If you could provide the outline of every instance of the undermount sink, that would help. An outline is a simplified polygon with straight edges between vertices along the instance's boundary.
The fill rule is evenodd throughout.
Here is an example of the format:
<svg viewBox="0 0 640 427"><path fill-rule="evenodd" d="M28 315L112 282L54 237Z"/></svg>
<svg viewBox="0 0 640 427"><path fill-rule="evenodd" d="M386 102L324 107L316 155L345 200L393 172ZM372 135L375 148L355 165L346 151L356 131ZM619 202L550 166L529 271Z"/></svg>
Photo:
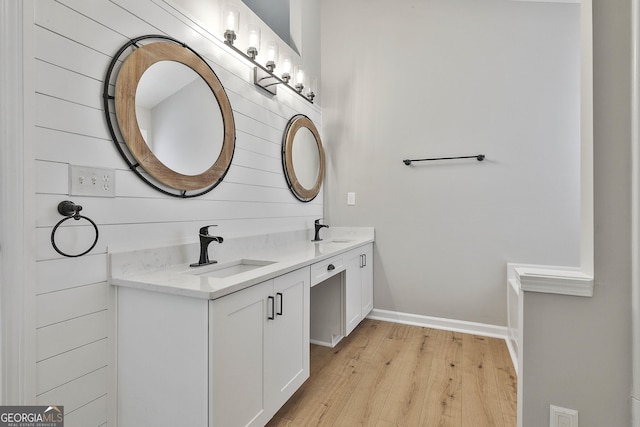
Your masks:
<svg viewBox="0 0 640 427"><path fill-rule="evenodd" d="M335 238L328 241L326 242L329 243L350 243L354 241L351 239L341 239Z"/></svg>
<svg viewBox="0 0 640 427"><path fill-rule="evenodd" d="M258 260L250 259L239 259L239 260L199 267L195 267L185 271L182 273L193 275L218 278L224 278L249 271L275 263L275 261Z"/></svg>

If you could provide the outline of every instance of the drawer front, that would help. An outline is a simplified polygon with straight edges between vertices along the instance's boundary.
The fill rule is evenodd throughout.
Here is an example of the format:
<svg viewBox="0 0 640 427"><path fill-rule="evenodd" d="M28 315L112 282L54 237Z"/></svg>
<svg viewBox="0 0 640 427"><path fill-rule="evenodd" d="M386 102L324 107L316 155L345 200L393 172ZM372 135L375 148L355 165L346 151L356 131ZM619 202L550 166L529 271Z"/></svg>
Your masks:
<svg viewBox="0 0 640 427"><path fill-rule="evenodd" d="M342 255L336 256L314 264L311 267L311 287L312 287L325 280L328 278L340 273L345 270L345 266Z"/></svg>

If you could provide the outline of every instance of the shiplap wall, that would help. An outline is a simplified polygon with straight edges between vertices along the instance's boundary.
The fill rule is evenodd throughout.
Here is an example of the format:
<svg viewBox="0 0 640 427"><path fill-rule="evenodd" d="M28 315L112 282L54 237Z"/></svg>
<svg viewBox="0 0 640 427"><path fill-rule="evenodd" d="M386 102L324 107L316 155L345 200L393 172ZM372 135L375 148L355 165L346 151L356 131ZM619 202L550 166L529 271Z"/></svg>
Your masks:
<svg viewBox="0 0 640 427"><path fill-rule="evenodd" d="M109 294L107 264L107 247L151 246L176 241L196 241L198 227L205 224L219 224L216 234L228 237L311 227L312 220L323 215L322 193L311 203L300 203L290 194L283 175L280 155L282 134L289 118L298 113L306 114L321 128L319 108L282 89L274 99L265 95L249 82L251 67L229 51L212 35L161 1L139 0L36 0L33 26L36 111L34 115L35 129L37 224L37 403L65 405L66 427L106 425L108 420L109 344ZM237 139L233 162L224 181L210 193L197 199L179 199L163 195L147 186L128 170L110 140L102 107L102 83L111 57L128 39L145 34L165 34L181 40L205 57L224 85L234 111ZM82 205L84 214L96 222L100 231L99 242L90 254L77 258L65 258L55 253L50 242L51 229L61 218L56 209L59 202L68 199ZM69 196L68 168L70 164L116 169L116 198L105 198ZM72 222L71 227L62 227L57 234L58 245L69 253L79 253L92 243L93 229L84 221Z"/></svg>

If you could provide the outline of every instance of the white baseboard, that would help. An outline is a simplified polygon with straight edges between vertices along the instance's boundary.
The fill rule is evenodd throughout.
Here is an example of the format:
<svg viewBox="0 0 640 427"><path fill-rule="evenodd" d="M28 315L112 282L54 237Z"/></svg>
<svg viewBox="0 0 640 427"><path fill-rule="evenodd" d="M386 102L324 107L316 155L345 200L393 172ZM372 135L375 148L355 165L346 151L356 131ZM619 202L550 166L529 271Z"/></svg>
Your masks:
<svg viewBox="0 0 640 427"><path fill-rule="evenodd" d="M373 309L367 318L392 322L432 328L483 336L498 338L508 340L508 334L507 327L458 320L434 317L376 309Z"/></svg>
<svg viewBox="0 0 640 427"><path fill-rule="evenodd" d="M332 341L330 342L312 339L310 339L310 343L316 345L333 348L334 347L342 340L343 336L341 335L339 336L334 336Z"/></svg>
<svg viewBox="0 0 640 427"><path fill-rule="evenodd" d="M517 376L519 376L519 367L517 353L516 349L514 348L512 340L508 338L505 339L508 351L513 364L516 375Z"/></svg>

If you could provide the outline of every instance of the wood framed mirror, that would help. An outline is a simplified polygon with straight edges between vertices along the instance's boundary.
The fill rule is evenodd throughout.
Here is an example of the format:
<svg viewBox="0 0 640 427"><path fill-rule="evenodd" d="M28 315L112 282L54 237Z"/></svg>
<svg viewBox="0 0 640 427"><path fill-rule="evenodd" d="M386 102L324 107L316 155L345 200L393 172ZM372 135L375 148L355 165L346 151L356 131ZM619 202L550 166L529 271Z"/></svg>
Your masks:
<svg viewBox="0 0 640 427"><path fill-rule="evenodd" d="M195 197L209 192L221 182L230 167L235 147L235 126L232 109L226 93L216 74L201 56L184 44L169 37L157 35L147 35L132 40L123 46L113 58L105 80L103 96L106 116L112 138L119 152L132 171L145 182L157 190L175 197ZM115 111L115 121L112 116Z"/></svg>
<svg viewBox="0 0 640 427"><path fill-rule="evenodd" d="M320 136L316 127L308 117L300 114L292 117L288 123L283 137L282 150L282 158L284 174L288 185L294 196L300 201L307 202L312 200L318 195L323 181L325 170L325 161L324 152Z"/></svg>

